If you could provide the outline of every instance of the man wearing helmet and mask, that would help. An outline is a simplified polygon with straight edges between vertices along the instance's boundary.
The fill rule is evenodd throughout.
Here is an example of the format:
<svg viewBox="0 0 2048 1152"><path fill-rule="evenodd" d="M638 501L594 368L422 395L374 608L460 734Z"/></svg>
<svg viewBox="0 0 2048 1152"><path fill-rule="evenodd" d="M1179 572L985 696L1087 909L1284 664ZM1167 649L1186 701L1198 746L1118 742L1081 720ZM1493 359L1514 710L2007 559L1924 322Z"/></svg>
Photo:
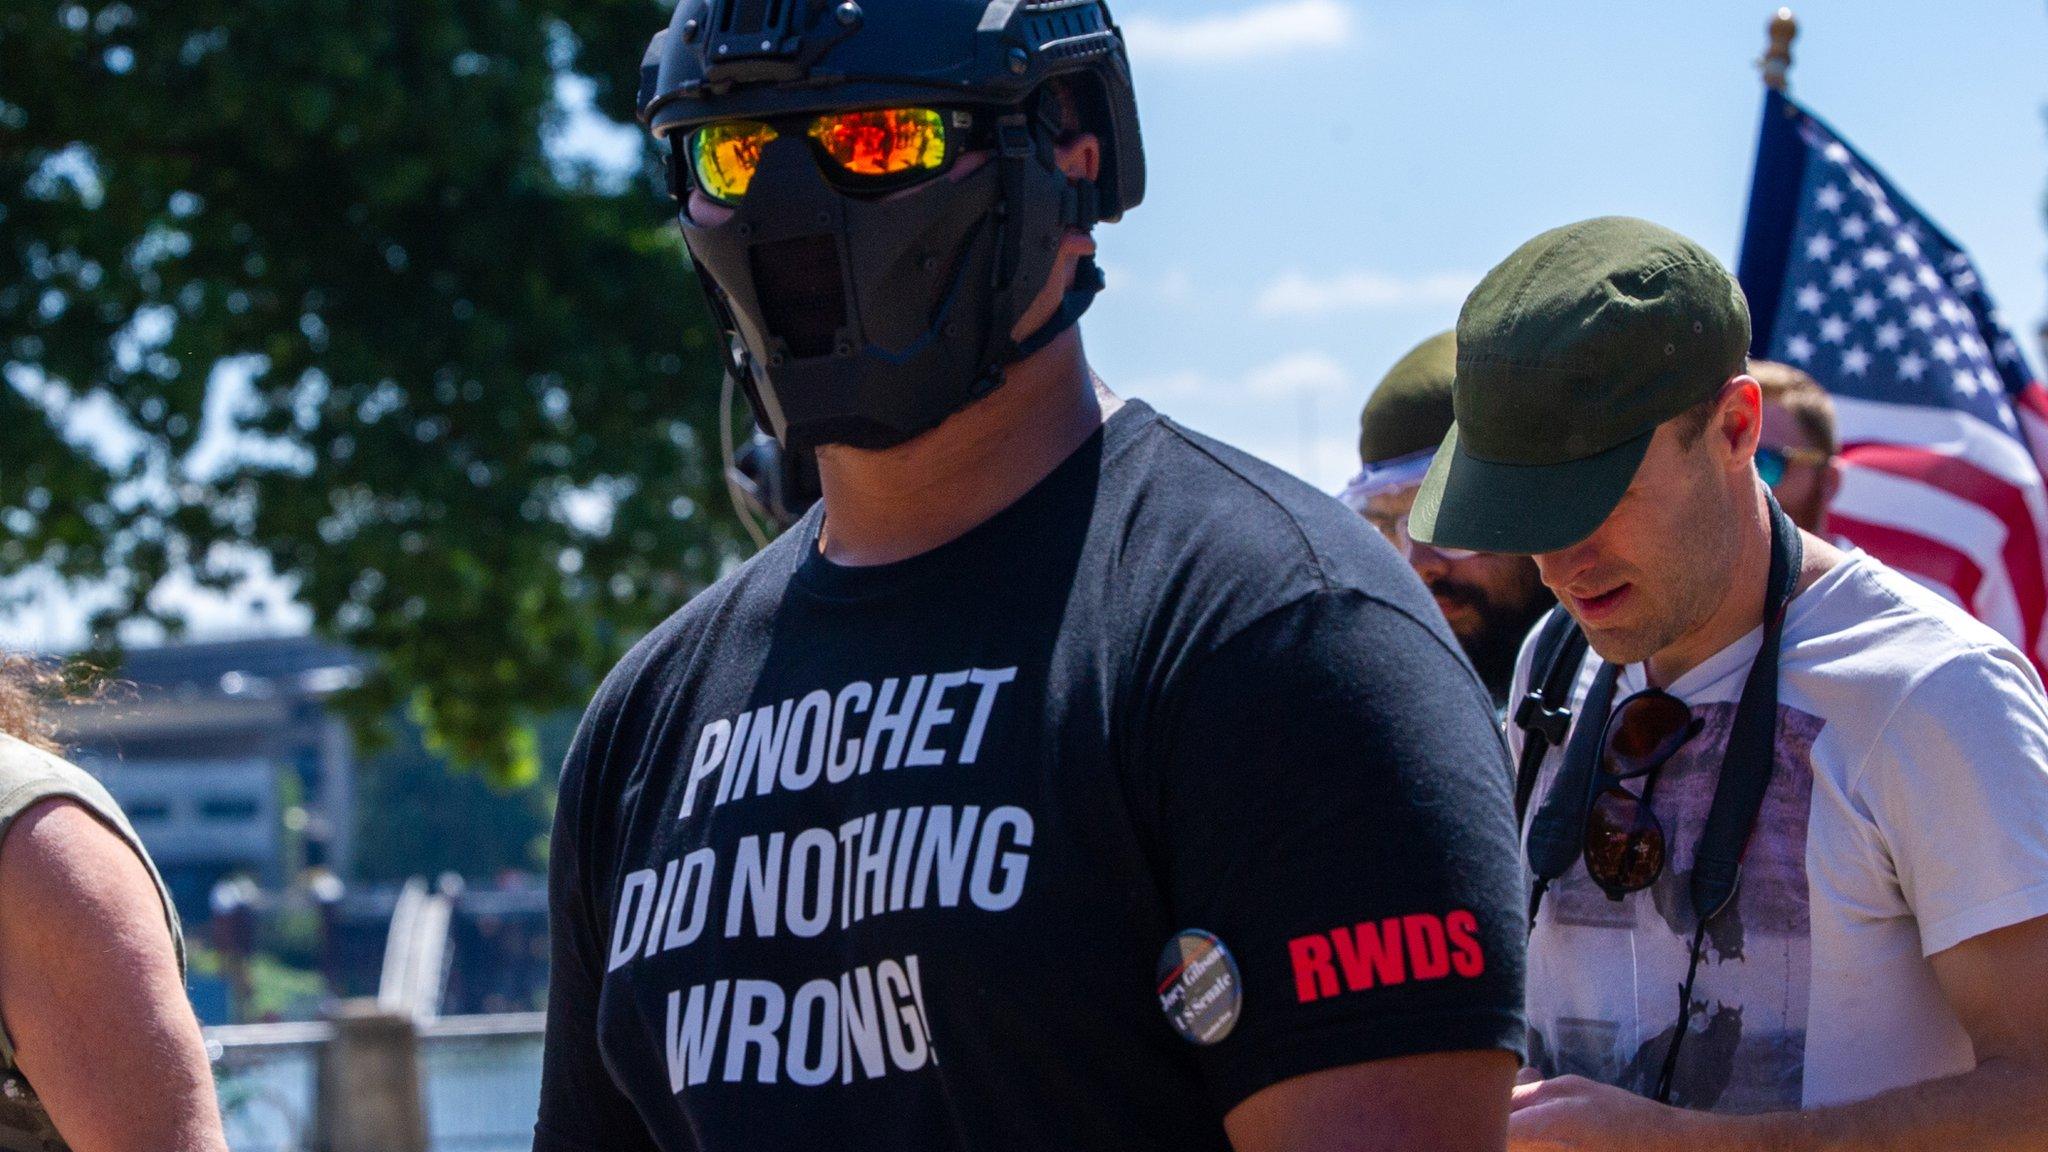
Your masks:
<svg viewBox="0 0 2048 1152"><path fill-rule="evenodd" d="M1487 700L1423 589L1355 515L1283 474L1112 395L1088 371L1075 321L1099 287L1091 230L1141 199L1144 166L1122 37L1095 0L683 0L643 68L642 117L671 150L681 225L757 419L795 459L815 458L823 499L786 534L643 640L605 682L565 764L552 851L553 969L537 1150L711 1149L1499 1149L1521 1035L1522 920L1507 768Z"/></svg>

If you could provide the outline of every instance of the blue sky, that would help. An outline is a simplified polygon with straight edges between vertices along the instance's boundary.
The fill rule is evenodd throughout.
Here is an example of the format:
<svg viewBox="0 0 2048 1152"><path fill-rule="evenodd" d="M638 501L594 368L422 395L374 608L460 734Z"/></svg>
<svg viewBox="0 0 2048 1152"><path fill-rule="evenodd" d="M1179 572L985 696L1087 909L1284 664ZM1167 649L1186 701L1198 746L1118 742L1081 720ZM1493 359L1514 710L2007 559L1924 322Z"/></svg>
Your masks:
<svg viewBox="0 0 2048 1152"><path fill-rule="evenodd" d="M1111 0L1131 40L1151 178L1147 202L1099 235L1110 285L1083 326L1092 362L1115 390L1147 400L1190 426L1243 446L1330 490L1355 468L1356 415L1383 370L1415 342L1453 323L1465 290L1518 244L1548 227L1609 212L1643 216L1697 238L1733 265L1742 226L1762 91L1755 68L1771 6L1731 3L1291 0ZM2028 347L2048 308L2048 227L2041 214L2048 178L2048 9L2003 0L1819 0L1802 4L1791 91L1865 153L1976 257L1994 295ZM300 614L274 607L289 593L270 584L229 604L180 593L200 636L302 626ZM0 645L59 647L75 640L76 613L48 603L0 623ZM607 132L587 122L568 136L569 148L604 155ZM274 605L267 615L248 610L252 595Z"/></svg>
<svg viewBox="0 0 2048 1152"><path fill-rule="evenodd" d="M1357 0L1282 0L1249 6L1201 0L1136 0L1116 9L1131 36L1153 180L1146 204L1101 235L1111 286L1086 324L1090 356L1110 385L1331 488L1355 468L1356 413L1383 370L1416 341L1452 324L1465 289L1521 242L1549 227L1610 212L1646 217L1697 238L1733 266L1743 223L1762 90L1755 68L1771 6L1728 3L1362 3ZM1791 92L1841 131L1975 255L1995 297L2030 346L2048 300L2043 205L2048 14L2040 4L1833 2L1802 4Z"/></svg>

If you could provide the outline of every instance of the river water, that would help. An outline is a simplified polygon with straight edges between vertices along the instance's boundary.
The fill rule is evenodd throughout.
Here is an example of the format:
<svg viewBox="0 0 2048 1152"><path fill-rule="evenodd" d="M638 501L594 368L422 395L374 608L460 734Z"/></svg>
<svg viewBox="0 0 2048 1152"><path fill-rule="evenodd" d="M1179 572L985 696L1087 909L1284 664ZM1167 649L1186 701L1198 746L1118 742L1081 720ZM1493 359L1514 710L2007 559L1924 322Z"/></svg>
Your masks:
<svg viewBox="0 0 2048 1152"><path fill-rule="evenodd" d="M529 1152L540 1084L541 1046L538 1036L437 1039L422 1045L424 1092L432 1152ZM304 1152L313 1145L315 1077L312 1054L303 1050L217 1072L231 1152Z"/></svg>

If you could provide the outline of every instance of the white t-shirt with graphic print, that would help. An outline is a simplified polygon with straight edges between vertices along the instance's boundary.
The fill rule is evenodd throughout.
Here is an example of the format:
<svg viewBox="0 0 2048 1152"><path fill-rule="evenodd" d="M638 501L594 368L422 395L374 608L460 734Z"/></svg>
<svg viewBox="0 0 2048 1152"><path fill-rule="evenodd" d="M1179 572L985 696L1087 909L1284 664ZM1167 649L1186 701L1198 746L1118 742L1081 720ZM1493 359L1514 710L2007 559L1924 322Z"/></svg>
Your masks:
<svg viewBox="0 0 2048 1152"><path fill-rule="evenodd" d="M1857 551L1791 602L1785 625L1776 759L1772 781L1747 854L1736 904L1710 925L1671 1102L1725 1113L1785 1110L1850 1101L1974 1067L1972 1044L1939 990L1928 957L1982 934L2048 914L2048 707L2038 675L2013 646L1959 609ZM1550 886L1531 939L1528 976L1531 1064L1547 1075L1574 1073L1649 1094L1673 1034L1695 921L1686 888L1736 705L1763 632L1758 628L1667 687L1704 719L1704 728L1658 773L1652 798L1672 857L1653 888L1612 902L1577 862ZM1563 759L1554 749L1545 762L1530 811L1539 811ZM1622 670L1615 704L1646 687L1643 668ZM1574 691L1575 710L1591 686L1600 661L1589 653ZM1526 694L1532 653L1525 643L1511 700ZM1510 723L1509 740L1519 758L1522 731Z"/></svg>

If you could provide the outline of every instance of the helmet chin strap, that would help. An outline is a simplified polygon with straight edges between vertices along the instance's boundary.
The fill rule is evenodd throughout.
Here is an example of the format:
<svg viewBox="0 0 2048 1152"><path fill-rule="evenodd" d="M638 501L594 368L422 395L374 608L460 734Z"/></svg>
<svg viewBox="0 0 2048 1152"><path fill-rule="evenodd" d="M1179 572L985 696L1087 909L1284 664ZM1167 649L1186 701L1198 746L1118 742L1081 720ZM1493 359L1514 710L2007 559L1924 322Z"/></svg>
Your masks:
<svg viewBox="0 0 2048 1152"><path fill-rule="evenodd" d="M1021 341L1015 343L1010 363L1027 358L1042 350L1075 325L1092 304L1096 296L1105 287L1105 277L1092 256L1085 257L1077 264L1073 282L1063 297L1060 307L1044 325Z"/></svg>
<svg viewBox="0 0 2048 1152"><path fill-rule="evenodd" d="M987 394L1001 384L1005 368L1042 350L1077 323L1106 283L1092 255L1082 259L1056 313L1039 329L1020 340L1012 340L1003 317L1007 300L1022 310L1016 278L1022 262L1020 248L1025 241L1018 218L1025 193L1026 166L1035 163L1050 163L1059 124L1043 101L1029 113L1013 113L1000 120L996 162L1001 166L1003 204L998 215L999 224L996 281L1001 287L982 376L974 390L975 399ZM1096 181L1086 178L1070 180L1062 191L1058 214L1062 228L1091 233L1101 218L1101 195Z"/></svg>
<svg viewBox="0 0 2048 1152"><path fill-rule="evenodd" d="M1056 311L1041 327L1020 340L1012 340L1005 334L977 390L977 395L984 395L1000 384L1005 368L1044 349L1076 324L1106 285L1106 280L1093 255L1082 258L1077 264L1072 281ZM1061 221L1064 227L1090 233L1099 219L1099 195L1094 180L1079 180L1070 185L1062 196ZM1014 270L1014 253L1009 265Z"/></svg>

